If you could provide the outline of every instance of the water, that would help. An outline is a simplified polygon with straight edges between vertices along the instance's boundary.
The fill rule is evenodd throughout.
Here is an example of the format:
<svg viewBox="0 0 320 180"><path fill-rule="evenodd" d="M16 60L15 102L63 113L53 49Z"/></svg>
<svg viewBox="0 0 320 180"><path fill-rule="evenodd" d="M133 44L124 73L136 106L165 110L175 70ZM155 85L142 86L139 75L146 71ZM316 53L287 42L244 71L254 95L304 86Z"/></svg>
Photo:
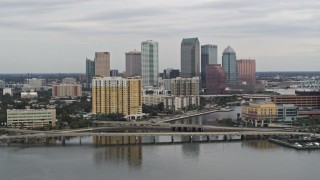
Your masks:
<svg viewBox="0 0 320 180"><path fill-rule="evenodd" d="M6 180L54 180L58 179L97 180L105 179L116 180L123 180L127 179L134 180L165 180L163 179L174 180L214 179L221 180L267 180L271 179L292 180L308 179L313 180L319 179L318 168L319 163L320 151L298 151L286 148L264 141L244 141L242 142L220 143L201 143L166 145L111 146L107 147L95 147L90 145L76 146L32 147L28 148L16 147L0 147L0 169L1 179Z"/></svg>

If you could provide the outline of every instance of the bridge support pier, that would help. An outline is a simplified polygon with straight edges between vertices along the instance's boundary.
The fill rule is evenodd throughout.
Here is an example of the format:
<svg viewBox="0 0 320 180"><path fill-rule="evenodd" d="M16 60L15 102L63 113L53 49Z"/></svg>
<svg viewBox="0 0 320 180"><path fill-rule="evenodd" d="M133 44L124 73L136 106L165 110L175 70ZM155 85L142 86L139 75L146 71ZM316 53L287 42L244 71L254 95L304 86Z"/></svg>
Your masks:
<svg viewBox="0 0 320 180"><path fill-rule="evenodd" d="M153 143L156 144L156 136L153 136Z"/></svg>
<svg viewBox="0 0 320 180"><path fill-rule="evenodd" d="M80 137L79 144L82 145L81 135Z"/></svg>
<svg viewBox="0 0 320 180"><path fill-rule="evenodd" d="M174 143L174 136L171 136L171 143Z"/></svg>
<svg viewBox="0 0 320 180"><path fill-rule="evenodd" d="M66 144L65 137L62 137L62 145L65 146Z"/></svg>
<svg viewBox="0 0 320 180"><path fill-rule="evenodd" d="M228 136L227 135L223 135L223 139L224 141L228 141Z"/></svg>
<svg viewBox="0 0 320 180"><path fill-rule="evenodd" d="M208 134L206 137L206 141L209 142L210 142L210 136Z"/></svg>

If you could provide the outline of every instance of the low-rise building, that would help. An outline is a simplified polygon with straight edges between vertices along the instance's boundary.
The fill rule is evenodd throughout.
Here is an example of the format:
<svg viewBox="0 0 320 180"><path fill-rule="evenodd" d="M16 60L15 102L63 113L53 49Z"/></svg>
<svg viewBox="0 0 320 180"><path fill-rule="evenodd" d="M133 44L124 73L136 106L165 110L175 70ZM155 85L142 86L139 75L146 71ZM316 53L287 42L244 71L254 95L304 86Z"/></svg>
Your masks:
<svg viewBox="0 0 320 180"><path fill-rule="evenodd" d="M54 109L14 109L12 110L8 109L7 112L7 126L10 128L35 128L51 126L54 127L56 126L56 110Z"/></svg>
<svg viewBox="0 0 320 180"><path fill-rule="evenodd" d="M13 94L12 89L10 88L4 88L3 91L3 95L9 94L11 97Z"/></svg>
<svg viewBox="0 0 320 180"><path fill-rule="evenodd" d="M38 98L38 93L36 92L30 91L32 92L21 92L21 98L24 99L31 99Z"/></svg>
<svg viewBox="0 0 320 180"><path fill-rule="evenodd" d="M250 102L249 104L245 105L242 106L242 116L243 120L252 122L255 126L259 126L259 124L262 128L265 124L266 123L274 121L278 118L277 109L277 107L275 103L271 102Z"/></svg>
<svg viewBox="0 0 320 180"><path fill-rule="evenodd" d="M278 121L286 122L290 122L290 123L295 120L296 120L296 119L298 115L298 107L292 104L285 104L283 105L277 105L277 106Z"/></svg>

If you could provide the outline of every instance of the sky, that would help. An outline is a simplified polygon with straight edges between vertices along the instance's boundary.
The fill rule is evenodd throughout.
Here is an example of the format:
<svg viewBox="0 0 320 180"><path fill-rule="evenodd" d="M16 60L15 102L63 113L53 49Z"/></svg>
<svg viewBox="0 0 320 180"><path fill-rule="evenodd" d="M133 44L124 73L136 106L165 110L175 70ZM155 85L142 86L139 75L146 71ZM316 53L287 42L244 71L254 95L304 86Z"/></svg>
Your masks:
<svg viewBox="0 0 320 180"><path fill-rule="evenodd" d="M229 45L236 51L237 59L256 59L257 71L320 71L320 0L314 0L161 0L40 0L0 0L0 73L69 73L85 72L85 58L94 59L94 52L107 51L111 53L111 69L125 70L125 52L141 49L141 42L145 40L153 40L159 42L159 61L160 73L165 68L180 68L180 46L183 38L198 37L201 45L208 44L216 44L218 48L218 63L220 63L223 50Z"/></svg>

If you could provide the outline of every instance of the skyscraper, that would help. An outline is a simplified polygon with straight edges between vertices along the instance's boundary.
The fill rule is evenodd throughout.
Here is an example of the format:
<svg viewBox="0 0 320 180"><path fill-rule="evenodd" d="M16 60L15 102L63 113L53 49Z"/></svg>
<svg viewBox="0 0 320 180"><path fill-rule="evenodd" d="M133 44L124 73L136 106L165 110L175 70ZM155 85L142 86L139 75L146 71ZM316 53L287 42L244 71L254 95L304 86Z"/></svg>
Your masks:
<svg viewBox="0 0 320 180"><path fill-rule="evenodd" d="M222 94L223 92L227 86L226 79L226 75L220 64L216 64L212 65L213 64L209 64L207 65L206 66L206 71L205 69L206 75L206 94L210 95L211 94Z"/></svg>
<svg viewBox="0 0 320 180"><path fill-rule="evenodd" d="M238 78L238 80L243 81L244 81L248 84L256 84L256 64L255 60L251 59L239 59L241 60L237 60Z"/></svg>
<svg viewBox="0 0 320 180"><path fill-rule="evenodd" d="M227 82L232 84L237 82L237 67L236 54L234 50L234 49L229 46L224 50L222 58L222 66L226 74L227 78Z"/></svg>
<svg viewBox="0 0 320 180"><path fill-rule="evenodd" d="M202 88L205 88L206 84L206 74L205 69L206 71L206 65L211 64L218 64L217 50L217 46L215 45L207 44L209 45L205 45L201 46L201 78Z"/></svg>
<svg viewBox="0 0 320 180"><path fill-rule="evenodd" d="M143 86L157 86L158 84L158 75L159 71L158 58L158 42L147 40L148 41L143 41L141 44L141 52L142 74Z"/></svg>
<svg viewBox="0 0 320 180"><path fill-rule="evenodd" d="M181 77L188 78L195 77L199 77L200 75L200 43L198 39L199 38L185 38L187 39L183 39L181 43Z"/></svg>
<svg viewBox="0 0 320 180"><path fill-rule="evenodd" d="M92 80L95 74L95 63L94 61L87 58L86 61L86 88L90 88L91 86Z"/></svg>
<svg viewBox="0 0 320 180"><path fill-rule="evenodd" d="M127 77L136 76L141 76L141 52L136 51L133 51L125 53L126 59L126 75Z"/></svg>
<svg viewBox="0 0 320 180"><path fill-rule="evenodd" d="M108 52L96 52L95 55L95 76L108 77L110 76L110 53Z"/></svg>

